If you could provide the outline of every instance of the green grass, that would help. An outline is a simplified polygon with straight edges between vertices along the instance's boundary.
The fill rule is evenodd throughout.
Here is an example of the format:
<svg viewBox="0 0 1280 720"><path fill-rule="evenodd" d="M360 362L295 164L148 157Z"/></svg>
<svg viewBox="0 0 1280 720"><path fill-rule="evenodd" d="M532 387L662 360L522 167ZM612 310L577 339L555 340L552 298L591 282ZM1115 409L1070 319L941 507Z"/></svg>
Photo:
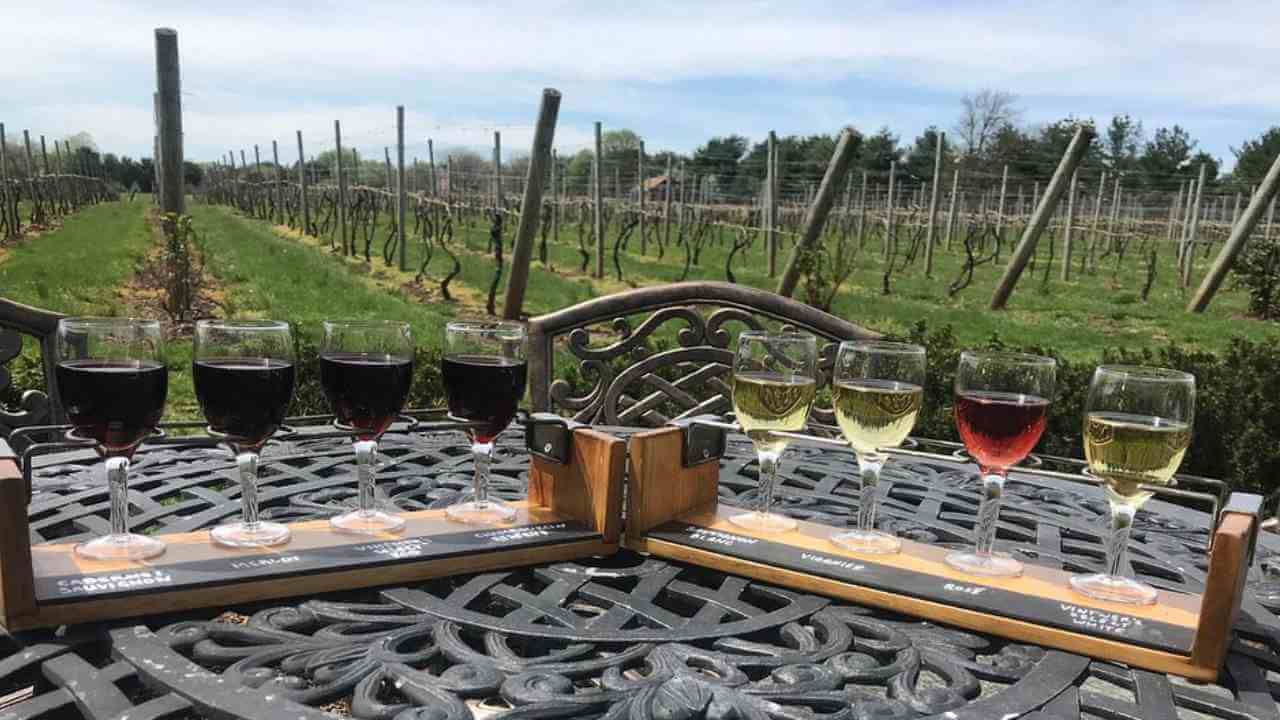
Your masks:
<svg viewBox="0 0 1280 720"><path fill-rule="evenodd" d="M107 203L86 209L67 219L60 229L29 238L0 251L0 292L8 299L70 314L116 315L125 313L125 305L117 290L134 272L137 263L151 245L151 236L142 214L150 204L137 199L133 204L124 201Z"/></svg>
<svg viewBox="0 0 1280 720"><path fill-rule="evenodd" d="M1172 247L1162 245L1156 280L1148 302L1138 300L1145 277L1143 260L1133 248L1120 266L1104 260L1093 273L1080 273L1077 253L1071 282L1059 281L1060 259L1055 261L1048 283L1042 282L1048 247L1042 245L1034 275L1025 273L1005 312L985 310L1008 255L1007 247L1000 263L979 268L970 287L949 298L946 287L961 269L962 248L938 248L933 279L924 278L922 257L894 274L891 294L882 294L883 262L875 239L859 252L856 269L831 307L835 315L879 331L900 334L922 319L935 328L950 324L962 343L983 343L995 333L1010 344L1051 346L1069 358L1085 361L1097 358L1105 347L1141 348L1168 345L1220 351L1235 336L1270 342L1280 341L1280 325L1246 318L1247 296L1228 282L1205 315L1187 315L1174 273ZM194 204L190 207L225 316L289 319L314 339L323 318L400 318L411 322L420 346L437 346L448 318L481 314L493 270L493 258L487 254L488 224L484 219L457 227L452 246L462 260L462 271L451 287L457 301L445 303L435 289L449 267L447 256L437 250L421 287L411 287L423 246L410 242L408 274L387 266L380 257L382 230L371 263L339 256L329 249L328 239L303 238L221 207ZM13 299L69 313L122 314L131 310L120 292L153 241L143 216L150 203L141 199L93 207L67 220L63 228L0 251L0 292ZM661 261L652 242L646 256L640 256L636 238L622 256L623 280L617 281L612 261L612 228L604 281L582 274L575 224L565 222L560 237L550 242L548 266L533 261L524 312L534 316L611 292L680 279L685 261L684 248L670 245ZM172 370L170 418L198 417L190 382L190 340L175 337L166 353ZM714 231L687 279L724 280L731 235ZM738 283L771 289L777 280L767 278L761 238L733 261ZM780 269L790 252L790 241L783 241L779 253ZM1196 279L1206 270L1208 259L1196 259ZM507 226L507 241L516 228Z"/></svg>

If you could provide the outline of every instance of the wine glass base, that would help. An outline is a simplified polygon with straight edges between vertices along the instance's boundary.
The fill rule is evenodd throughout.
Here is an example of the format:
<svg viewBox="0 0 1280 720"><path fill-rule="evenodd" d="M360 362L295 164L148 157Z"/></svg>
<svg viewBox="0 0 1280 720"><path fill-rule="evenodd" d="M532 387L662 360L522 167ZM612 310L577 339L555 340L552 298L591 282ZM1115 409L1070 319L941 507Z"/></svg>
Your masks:
<svg viewBox="0 0 1280 720"><path fill-rule="evenodd" d="M1070 583L1074 590L1085 596L1099 600L1132 605L1150 605L1156 602L1158 594L1154 588L1142 582L1129 578L1098 573L1087 575L1078 575L1070 578Z"/></svg>
<svg viewBox="0 0 1280 720"><path fill-rule="evenodd" d="M777 514L753 511L728 517L731 523L747 530L765 533L780 533L794 530L798 525L794 519Z"/></svg>
<svg viewBox="0 0 1280 720"><path fill-rule="evenodd" d="M833 534L830 539L833 543L851 551L864 554L888 555L900 552L902 544L901 540L897 537L878 530L862 530L857 529Z"/></svg>
<svg viewBox="0 0 1280 720"><path fill-rule="evenodd" d="M330 527L334 532L346 534L365 535L375 535L385 533L398 533L403 531L405 527L405 521L401 516L380 510L355 510L330 518Z"/></svg>
<svg viewBox="0 0 1280 720"><path fill-rule="evenodd" d="M446 508L446 516L453 521L467 524L480 525L495 525L511 523L516 518L516 510L504 502L496 500L487 500L482 502L470 501L455 504Z"/></svg>
<svg viewBox="0 0 1280 720"><path fill-rule="evenodd" d="M991 577L1017 577L1022 575L1024 570L1023 563L1005 554L981 554L974 551L957 551L949 554L945 557L946 564L954 569L970 574Z"/></svg>
<svg viewBox="0 0 1280 720"><path fill-rule="evenodd" d="M251 526L246 523L240 522L232 524L218 526L210 531L211 539L215 545L238 548L251 547L269 547L283 544L289 541L291 534L290 530L285 525L271 522L259 522Z"/></svg>
<svg viewBox="0 0 1280 720"><path fill-rule="evenodd" d="M129 533L127 534L103 536L77 545L74 550L76 555L84 558L96 560L141 560L157 557L165 552L166 545L161 541L147 536Z"/></svg>

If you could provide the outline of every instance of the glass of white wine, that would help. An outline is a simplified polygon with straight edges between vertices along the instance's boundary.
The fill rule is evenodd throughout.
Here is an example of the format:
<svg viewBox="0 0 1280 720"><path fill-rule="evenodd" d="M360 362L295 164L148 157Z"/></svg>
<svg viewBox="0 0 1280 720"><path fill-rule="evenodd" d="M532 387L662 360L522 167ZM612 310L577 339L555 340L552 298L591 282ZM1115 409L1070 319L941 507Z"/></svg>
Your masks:
<svg viewBox="0 0 1280 720"><path fill-rule="evenodd" d="M816 395L816 339L810 335L798 333L771 333L748 331L739 335L732 381L733 404L738 422L751 440L758 454L759 476L758 505L756 510L730 517L731 522L749 530L772 533L783 532L796 528L796 522L789 518L771 513L778 462L788 443L786 439L770 435L771 431L801 431L804 427Z"/></svg>
<svg viewBox="0 0 1280 720"><path fill-rule="evenodd" d="M1104 481L1110 506L1110 537L1106 547L1106 572L1072 577L1071 584L1078 592L1095 599L1128 604L1153 604L1157 599L1156 589L1125 575L1127 546L1134 514L1153 494L1143 487L1170 485L1190 443L1195 401L1195 378L1190 374L1174 370L1133 366L1099 366L1095 371L1086 403L1083 433L1089 472Z"/></svg>
<svg viewBox="0 0 1280 720"><path fill-rule="evenodd" d="M857 528L834 534L831 541L852 551L873 554L891 554L900 551L901 539L875 528L879 478L887 456L884 450L899 446L908 436L922 407L926 362L926 350L918 345L879 341L848 341L841 344L837 355L833 378L833 390L836 419L845 437L857 455L861 482Z"/></svg>

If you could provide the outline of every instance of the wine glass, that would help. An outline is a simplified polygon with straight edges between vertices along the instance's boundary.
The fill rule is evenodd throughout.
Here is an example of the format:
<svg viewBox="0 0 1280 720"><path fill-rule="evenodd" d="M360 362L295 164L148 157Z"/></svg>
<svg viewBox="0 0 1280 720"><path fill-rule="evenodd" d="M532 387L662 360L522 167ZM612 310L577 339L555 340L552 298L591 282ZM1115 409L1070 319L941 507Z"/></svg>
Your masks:
<svg viewBox="0 0 1280 720"><path fill-rule="evenodd" d="M442 363L442 377L447 397L450 418L475 423L467 429L474 460L474 488L471 500L457 503L447 509L446 514L452 520L473 524L498 524L512 521L516 514L513 507L489 495L490 467L494 440L512 421L525 390L527 374L527 339L525 327L516 322L449 322L446 328L445 353Z"/></svg>
<svg viewBox="0 0 1280 720"><path fill-rule="evenodd" d="M146 437L154 433L162 415L167 392L167 368L161 360L162 342L159 322L152 320L97 318L64 318L58 322L56 342L57 362L55 374L60 398L73 429L69 437L94 441L98 453L104 457L109 492L111 533L76 546L76 555L97 560L140 560L162 555L166 545L158 539L129 532L128 475L131 456Z"/></svg>
<svg viewBox="0 0 1280 720"><path fill-rule="evenodd" d="M1056 361L1051 358L1021 353L965 351L961 355L955 381L954 415L958 431L970 455L977 463L982 475L983 495L975 526L976 545L972 551L954 551L944 558L951 567L974 574L998 577L1020 576L1024 568L1018 560L993 551L1003 487L1008 469L1024 459L1036 444L1045 428L1056 377Z"/></svg>
<svg viewBox="0 0 1280 720"><path fill-rule="evenodd" d="M834 410L842 433L857 454L861 483L857 528L832 535L834 542L852 551L874 554L889 554L899 552L902 543L898 538L875 528L878 495L877 489L882 468L887 458L885 449L899 446L911 432L922 405L926 363L925 349L918 345L879 341L845 341L839 347L833 377Z"/></svg>
<svg viewBox="0 0 1280 720"><path fill-rule="evenodd" d="M816 394L816 339L810 335L798 333L773 334L747 330L739 335L732 380L732 396L736 418L757 451L759 470L759 500L756 510L730 517L732 523L749 530L770 533L784 532L796 528L796 522L787 517L771 513L779 459L789 443L787 439L772 435L771 431L798 431L804 428Z"/></svg>
<svg viewBox="0 0 1280 720"><path fill-rule="evenodd" d="M1110 508L1110 538L1106 548L1106 572L1071 577L1071 585L1081 594L1101 600L1131 604L1153 604L1158 596L1153 587L1125 575L1128 538L1135 513L1153 494L1142 486L1168 486L1190 443L1195 401L1195 379L1191 374L1169 369L1115 365L1096 368L1086 402L1083 435L1089 471L1104 481Z"/></svg>
<svg viewBox="0 0 1280 720"><path fill-rule="evenodd" d="M356 534L394 533L404 530L405 520L397 514L377 507L375 500L375 475L378 439L398 417L406 402L412 381L414 348L410 326L404 322L371 320L367 321L324 321L320 357L321 385L334 411L336 426L353 433L353 447L356 456L358 485L358 505L356 509L330 518L331 528L338 532Z"/></svg>
<svg viewBox="0 0 1280 720"><path fill-rule="evenodd" d="M241 484L242 520L237 523L221 525L211 530L211 538L217 544L232 547L259 547L283 544L291 538L289 528L283 524L259 520L257 488L259 455L265 444L283 422L294 391L295 377L293 338L288 323L273 321L200 320L196 323L193 354L193 382L196 395L209 426L209 434L219 438L234 454Z"/></svg>

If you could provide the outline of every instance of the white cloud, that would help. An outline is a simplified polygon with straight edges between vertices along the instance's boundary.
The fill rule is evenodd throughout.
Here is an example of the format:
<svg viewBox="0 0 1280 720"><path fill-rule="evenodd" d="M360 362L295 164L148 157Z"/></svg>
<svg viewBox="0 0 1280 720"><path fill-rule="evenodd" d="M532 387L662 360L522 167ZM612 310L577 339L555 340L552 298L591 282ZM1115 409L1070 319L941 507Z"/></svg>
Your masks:
<svg viewBox="0 0 1280 720"><path fill-rule="evenodd" d="M6 10L0 28L0 119L50 132L92 131L104 146L144 152L150 147L150 92L154 84L152 30L160 22L179 29L189 145L195 155L216 156L217 149L291 137L295 128L316 139L331 137L333 117L341 117L353 142L376 150L394 139L394 104L409 107L411 136L430 134L441 144L487 145L490 127L503 126L506 147L526 147L540 87L552 85L566 92L558 145L589 143L591 118L634 127L656 144L685 147L713 133L830 130L848 122L888 124L907 136L930 122L947 126L955 113L954 96L987 85L1023 94L1029 119L1146 110L1148 127L1180 122L1197 132L1219 132L1234 143L1264 129L1259 118L1280 116L1280 3L1102 3L939 5L770 2L561 2L546 3L424 2L315 4L231 3L154 5L138 2L92 3L46 2ZM722 87L749 88L732 97L722 96ZM1209 149L1223 155L1227 141L1218 139ZM902 100L885 102L897 87Z"/></svg>

